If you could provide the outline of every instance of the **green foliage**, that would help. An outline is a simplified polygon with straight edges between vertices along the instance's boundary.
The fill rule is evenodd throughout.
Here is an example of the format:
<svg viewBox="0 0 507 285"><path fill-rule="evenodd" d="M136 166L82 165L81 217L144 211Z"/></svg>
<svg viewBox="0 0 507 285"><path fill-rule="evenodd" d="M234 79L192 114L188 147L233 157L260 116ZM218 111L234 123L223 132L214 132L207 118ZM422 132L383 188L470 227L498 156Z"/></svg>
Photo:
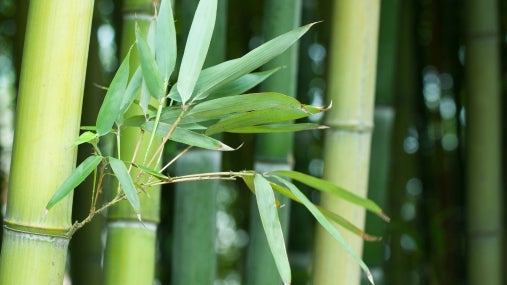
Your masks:
<svg viewBox="0 0 507 285"><path fill-rule="evenodd" d="M294 29L269 41L241 57L201 70L208 50L216 15L216 0L200 1L188 36L177 81L172 84L168 82L176 63L176 39L173 14L168 0L164 0L145 39L137 29L135 47L138 51L140 64L129 81L129 52L121 64L108 89L98 115L95 127L88 127L75 144L90 143L94 146L95 153L86 159L58 189L47 205L47 210L66 196L94 170L96 177L102 178L108 165L121 186L115 197L97 210L93 202L89 217L71 228L69 235L86 223L96 214L124 199L128 200L141 221L139 195L150 186L187 181L224 179L229 181L240 177L255 194L262 222L276 265L284 283L291 284L291 272L277 210L280 205L273 195L276 191L305 206L328 231L355 259L371 279L371 275L365 264L348 246L332 222L363 236L363 232L337 215L315 205L288 179L293 179L323 192L327 192L371 211L385 218L380 208L370 200L359 197L342 188L319 179L293 171L277 171L263 174L250 171L233 172L199 173L178 177L172 177L162 172L191 146L220 151L234 151L232 147L210 136L224 132L255 133L289 132L325 128L315 124L297 124L290 121L326 111L328 108L305 105L286 95L270 92L251 94L242 94L276 72L279 68L261 72L252 72L286 50L310 29L312 24ZM111 133L115 134L119 144L123 128L136 128L152 134L148 148L152 148L153 136L163 137L162 143L146 158L142 164L134 164L135 157L123 162L120 149L116 157L103 158L97 145L101 136ZM163 147L170 141L188 146L186 150L179 154L161 169L152 169L160 159ZM123 118L132 103L144 110L145 115ZM159 103L156 110L149 111L147 102L151 96ZM102 179L96 179L93 195L101 194ZM137 168L136 176L131 174L132 167ZM170 100L170 106L165 106L166 98ZM139 101L134 100L141 93ZM172 89L167 93L169 84ZM91 201L97 201L97 195Z"/></svg>

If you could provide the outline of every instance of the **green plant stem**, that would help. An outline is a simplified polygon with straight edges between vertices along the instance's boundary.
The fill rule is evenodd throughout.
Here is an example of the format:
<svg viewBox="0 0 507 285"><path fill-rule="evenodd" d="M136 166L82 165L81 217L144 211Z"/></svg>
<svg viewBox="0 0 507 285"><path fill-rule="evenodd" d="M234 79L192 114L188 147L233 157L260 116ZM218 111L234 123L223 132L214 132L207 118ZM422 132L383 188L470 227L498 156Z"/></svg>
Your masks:
<svg viewBox="0 0 507 285"><path fill-rule="evenodd" d="M138 220L129 202L124 201L125 195L112 191L114 196L112 201L100 208L96 212L109 207L107 228L108 236L104 260L104 270L105 284L120 284L124 285L133 284L150 284L154 283L155 267L155 256L156 230L159 219L160 187L145 188L146 193L138 193L141 204L142 225ZM139 26L141 33L146 34L154 14L154 6L152 0L125 0L123 7L123 25L120 51L123 56L128 52L135 41L135 24ZM141 164L149 143L149 137L143 135L143 131L133 128L126 127L121 130L121 140L120 145L122 158L134 158L132 162ZM130 65L132 73L139 65L137 50L135 47L131 52ZM141 177L141 180L137 180L139 170L132 168L130 174L138 184L145 182L146 177ZM141 115L139 108L132 106L125 115L126 118L136 115ZM151 104L158 106L157 100L152 100ZM157 139L153 143L157 145L161 142ZM151 150L148 155L153 155Z"/></svg>
<svg viewBox="0 0 507 285"><path fill-rule="evenodd" d="M250 210L250 242L248 248L246 279L246 283L251 285L260 284L281 284L281 278L278 272L263 229L255 200L251 200ZM278 169L292 170L293 133L279 133L277 134L262 134L257 136L255 156L255 169L260 172ZM287 31L299 26L302 6L300 0L272 0L264 2L264 29L263 33L265 38L272 38ZM278 67L284 67L261 84L261 91L278 92L295 97L297 82L297 59L298 49L296 45L264 66L266 70ZM291 202L289 198L276 193L276 198L285 206L277 210L282 227L283 234L287 244Z"/></svg>
<svg viewBox="0 0 507 285"><path fill-rule="evenodd" d="M0 271L0 284L10 285L39 284L62 284L69 240L63 233L70 227L72 199L72 194L56 206L43 218L44 208L55 190L72 171L75 166L76 156L76 149L73 144L78 135L93 7L94 0L62 1L50 0L44 1L36 0L30 2L19 92L18 96L15 133L7 209L5 220Z"/></svg>
<svg viewBox="0 0 507 285"><path fill-rule="evenodd" d="M324 146L324 179L345 188L364 198L367 193L369 161L374 99L378 25L380 1L355 1L339 0L334 2L332 30L332 39L330 49L329 94L334 106L327 114L325 125L331 126L326 131ZM313 278L313 284L340 284L355 285L360 284L360 268L322 227L317 227ZM321 195L321 206L342 216L360 228L364 228L365 210L325 193ZM362 254L363 240L349 232L341 231L345 240L358 255Z"/></svg>
<svg viewBox="0 0 507 285"><path fill-rule="evenodd" d="M499 44L500 39L498 13L498 0L467 0L466 5L467 16L465 69L467 98L466 111L466 137L467 167L466 172L467 194L468 254L468 284L472 285L481 284L503 284L502 279L504 267L502 263L502 214L501 151L501 115L500 111L501 99L500 55Z"/></svg>

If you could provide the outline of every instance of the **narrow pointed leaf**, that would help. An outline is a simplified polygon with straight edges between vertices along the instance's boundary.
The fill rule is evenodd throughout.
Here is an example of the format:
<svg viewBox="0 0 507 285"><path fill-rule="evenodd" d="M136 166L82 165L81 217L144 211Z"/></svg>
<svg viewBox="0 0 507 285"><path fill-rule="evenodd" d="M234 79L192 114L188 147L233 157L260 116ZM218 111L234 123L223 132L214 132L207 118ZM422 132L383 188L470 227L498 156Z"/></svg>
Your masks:
<svg viewBox="0 0 507 285"><path fill-rule="evenodd" d="M227 145L211 137L182 128L178 127L177 126L170 138L170 140L188 145L194 146L206 149L215 150L226 151L230 151L235 150ZM172 125L161 122L159 122L156 132L156 134L162 137L165 137L171 128ZM143 128L148 131L153 131L154 122L152 121L143 124Z"/></svg>
<svg viewBox="0 0 507 285"><path fill-rule="evenodd" d="M300 182L309 186L317 190L329 193L359 206L363 207L372 212L376 214L384 220L389 221L389 219L382 210L376 203L369 199L361 197L347 190L329 182L321 179L316 178L312 176L295 171L280 170L272 172L287 177Z"/></svg>
<svg viewBox="0 0 507 285"><path fill-rule="evenodd" d="M162 0L157 20L155 41L156 61L163 81L166 85L175 67L176 59L176 53L177 49L176 44L176 36L173 13L170 0Z"/></svg>
<svg viewBox="0 0 507 285"><path fill-rule="evenodd" d="M226 96L243 94L245 92L253 88L264 81L282 68L274 68L272 69L260 72L246 74L231 82L223 85L215 89L207 99L214 99Z"/></svg>
<svg viewBox="0 0 507 285"><path fill-rule="evenodd" d="M82 133L75 142L75 145L80 145L80 144L89 142L93 140L99 136L95 133L90 131L85 131L87 132Z"/></svg>
<svg viewBox="0 0 507 285"><path fill-rule="evenodd" d="M288 124L283 124L273 124L256 126L252 126L240 128L230 129L226 132L233 133L270 133L289 132L293 132L309 130L327 128L326 126L310 123Z"/></svg>
<svg viewBox="0 0 507 285"><path fill-rule="evenodd" d="M368 241L377 241L381 240L381 238L376 236L369 235L359 228L340 215L337 214L324 208L317 206L317 207L327 219L332 221L337 224L349 231L359 236L365 240Z"/></svg>
<svg viewBox="0 0 507 285"><path fill-rule="evenodd" d="M178 78L178 90L182 103L185 104L191 96L205 60L209 47L215 23L217 4L217 0L201 0L198 5L191 26L183 55Z"/></svg>
<svg viewBox="0 0 507 285"><path fill-rule="evenodd" d="M253 71L282 53L290 47L314 25L314 23L294 29L267 42L239 58L227 61L203 70L198 78L193 95L197 100L201 100L207 97L215 90ZM180 102L179 87L171 91L169 97ZM178 82L174 87L178 86Z"/></svg>
<svg viewBox="0 0 507 285"><path fill-rule="evenodd" d="M137 46L139 54L139 58L143 74L143 78L150 95L157 99L163 98L164 94L164 87L160 72L156 63L155 58L145 38L140 33L139 29L136 29L136 36Z"/></svg>
<svg viewBox="0 0 507 285"><path fill-rule="evenodd" d="M253 111L231 116L216 123L208 127L206 134L211 135L223 132L227 132L230 130L264 124L288 121L306 117L310 115L305 109L300 107L296 108L292 108L291 106L279 106L281 107Z"/></svg>
<svg viewBox="0 0 507 285"><path fill-rule="evenodd" d="M116 120L117 125L121 125L124 119L123 116L130 107L134 101L137 96L142 85L142 72L141 67L138 67L129 82L122 100L120 108L120 112Z"/></svg>
<svg viewBox="0 0 507 285"><path fill-rule="evenodd" d="M136 188L132 180L124 163L120 160L113 157L108 157L111 168L113 172L116 176L123 191L127 199L136 213L140 213L141 208L139 199Z"/></svg>
<svg viewBox="0 0 507 285"><path fill-rule="evenodd" d="M155 170L135 163L132 163L133 166L140 169L142 171L160 180L164 181L168 181L170 180L169 177L164 175L158 171Z"/></svg>
<svg viewBox="0 0 507 285"><path fill-rule="evenodd" d="M285 243L279 217L278 215L276 201L274 194L269 182L259 174L255 174L254 181L255 195L261 220L269 246L282 281L287 284L290 284L291 280L291 271L286 250Z"/></svg>
<svg viewBox="0 0 507 285"><path fill-rule="evenodd" d="M71 191L84 181L88 176L98 165L102 160L102 156L93 155L87 158L80 164L76 168L72 173L59 187L50 199L46 207L47 211L51 208L57 203L67 196Z"/></svg>
<svg viewBox="0 0 507 285"><path fill-rule="evenodd" d="M236 113L248 112L258 110L263 110L275 108L286 108L299 109L301 105L299 101L289 96L283 94L271 92L267 92L265 93L257 93L231 96L205 101L196 105L188 111L187 116L193 116L207 118L222 118L226 115Z"/></svg>
<svg viewBox="0 0 507 285"><path fill-rule="evenodd" d="M323 228L337 240L340 244L356 261L359 264L366 274L371 283L373 284L373 280L372 275L369 269L362 259L360 258L346 242L341 234L331 223L325 216L304 194L293 184L287 180L281 177L274 175L276 176L272 176L279 181L287 187L302 203L310 212L316 219Z"/></svg>
<svg viewBox="0 0 507 285"><path fill-rule="evenodd" d="M104 135L110 132L120 112L120 108L127 85L129 74L129 67L130 51L126 56L115 75L108 89L98 114L96 124L97 130L97 134L100 136Z"/></svg>

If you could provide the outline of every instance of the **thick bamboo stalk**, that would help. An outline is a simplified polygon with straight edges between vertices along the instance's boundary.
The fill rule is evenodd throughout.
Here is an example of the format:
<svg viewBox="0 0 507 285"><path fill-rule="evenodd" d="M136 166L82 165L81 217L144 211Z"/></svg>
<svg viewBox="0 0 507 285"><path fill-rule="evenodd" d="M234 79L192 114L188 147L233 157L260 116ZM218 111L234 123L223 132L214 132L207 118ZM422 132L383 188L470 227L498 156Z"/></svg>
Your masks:
<svg viewBox="0 0 507 285"><path fill-rule="evenodd" d="M330 50L329 99L333 101L333 108L329 111L325 122L330 128L326 134L324 150L324 178L357 194L364 197L367 193L370 146L373 115L378 26L380 1L358 1L336 0L334 5L333 29ZM345 284L349 285L360 284L360 267L329 234L319 226L317 230L313 280L314 284ZM343 216L361 228L364 226L365 210L323 193L321 197L322 206ZM344 238L359 256L362 252L363 239L341 229Z"/></svg>
<svg viewBox="0 0 507 285"><path fill-rule="evenodd" d="M220 184L216 182L188 182L175 185L175 211L173 232L174 236L173 247L172 284L211 284L215 281L217 273L217 255L215 251L216 231L216 218L217 206L216 195ZM216 151L206 150L194 148L177 160L176 167L176 175L180 175L194 173L219 171L221 168L222 154ZM205 66L212 66L225 60L226 46L227 0L218 0L217 19L209 51L206 59ZM189 30L198 1L186 1L182 2L184 38Z"/></svg>
<svg viewBox="0 0 507 285"><path fill-rule="evenodd" d="M247 284L281 284L281 279L267 242L255 200L251 200L250 210L250 241L248 247L246 279ZM293 133L276 133L274 134L264 134L256 136L255 163L255 169L260 172L277 169L292 169ZM299 26L301 10L301 0L272 0L264 2L264 29L263 34L265 38L269 39ZM296 45L266 65L264 69L279 67L284 67L261 85L261 90L278 92L292 96L296 96L297 78L297 60L298 48ZM284 206L278 212L279 217L282 224L285 239L288 240L288 233L290 210L290 199L277 194L277 197Z"/></svg>
<svg viewBox="0 0 507 285"><path fill-rule="evenodd" d="M157 225L159 221L160 187L147 188L148 195L140 195L143 224L139 222L128 201L122 201L108 212L107 233L108 231L105 255L104 272L105 284L153 284L155 274L155 254ZM123 8L124 13L121 46L121 55L125 55L135 41L135 24L137 23L145 36L154 14L153 0L125 0ZM133 159L136 145L141 134L139 130L134 128L124 128L121 132L121 158L128 161ZM150 135L145 134L141 143L135 162L142 164L149 143ZM137 50L133 48L130 59L131 70L132 74L139 64ZM126 118L141 114L140 107L133 106L127 111ZM161 140L156 138L153 145L158 146ZM137 172L133 168L132 177L137 177ZM156 147L151 147L151 154L155 151ZM116 186L110 190L116 193Z"/></svg>
<svg viewBox="0 0 507 285"><path fill-rule="evenodd" d="M44 215L46 205L56 189L72 171L75 165L76 149L74 142L78 135L93 6L93 0L58 1L54 0L35 0L30 3L17 109L15 133L7 211L4 223L4 240L2 246L2 257L0 263L0 284L62 284L69 238L64 236L71 224L72 195L66 198Z"/></svg>
<svg viewBox="0 0 507 285"><path fill-rule="evenodd" d="M502 207L501 162L501 146L500 97L501 93L499 39L498 1L494 0L483 1L469 0L467 4L467 16L465 69L467 98L466 111L467 192L468 250L468 278L469 284L502 284L502 274L503 268L501 252L502 234Z"/></svg>

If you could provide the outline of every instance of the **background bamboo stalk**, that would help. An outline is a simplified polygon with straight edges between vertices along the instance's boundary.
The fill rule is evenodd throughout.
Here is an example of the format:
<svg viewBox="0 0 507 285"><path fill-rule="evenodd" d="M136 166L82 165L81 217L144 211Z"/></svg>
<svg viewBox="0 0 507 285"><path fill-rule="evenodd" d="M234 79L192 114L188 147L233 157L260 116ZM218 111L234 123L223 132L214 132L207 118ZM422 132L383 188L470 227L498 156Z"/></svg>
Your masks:
<svg viewBox="0 0 507 285"><path fill-rule="evenodd" d="M466 110L466 124L467 180L468 250L468 264L469 284L502 284L502 272L503 268L501 252L502 230L502 207L501 164L500 81L500 70L498 4L495 0L484 1L468 0L466 9L467 15L465 71L467 99Z"/></svg>
<svg viewBox="0 0 507 285"><path fill-rule="evenodd" d="M389 178L392 174L390 166L391 160L392 131L394 120L394 95L396 91L396 68L398 60L399 18L400 11L398 0L386 0L381 2L378 55L377 60L376 92L375 99L374 123L375 127L372 136L372 142L368 188L369 198L376 202L380 207L387 209L388 190ZM386 223L374 215L367 215L365 229L367 233L384 237L381 242L364 243L364 261L371 267L377 284L385 284L385 263L387 240ZM363 283L368 283L365 279Z"/></svg>
<svg viewBox="0 0 507 285"><path fill-rule="evenodd" d="M72 238L70 245L70 272L73 285L103 284L103 278L101 261L103 256L103 249L102 234L105 223L104 215L97 215L91 223L83 230L77 231ZM95 124L101 101L104 95L102 89L98 88L95 84L105 85L110 80L103 70L99 56L99 47L97 31L101 23L100 10L95 8L92 24L92 28L87 68L87 75L85 85L85 90L82 110L81 125L87 126ZM75 189L73 203L73 221L82 220L89 214L91 201L90 197L93 186L93 177L91 176ZM83 144L79 146L77 159L79 164L94 151L90 144ZM101 146L106 146L108 137L100 142ZM110 150L105 152L110 154Z"/></svg>
<svg viewBox="0 0 507 285"><path fill-rule="evenodd" d="M328 99L333 101L333 107L328 113L325 122L330 128L326 133L324 148L324 178L361 196L366 196L368 181L368 173L370 154L371 131L373 122L373 113L378 26L380 5L379 1L338 1L334 2L334 16L332 25L333 29L330 48L331 52ZM313 278L314 284L360 284L360 268L334 239L318 226L316 236L316 248ZM343 216L359 227L364 228L365 211L329 195L321 195L322 206ZM344 238L357 254L361 255L363 242L361 238L342 230Z"/></svg>
<svg viewBox="0 0 507 285"><path fill-rule="evenodd" d="M252 199L250 207L250 241L248 246L247 257L246 284L280 284L281 280L268 245L260 219L255 199ZM256 136L255 161L255 169L261 173L267 171L275 169L284 169L288 170L293 168L293 133L276 133L274 134L263 134ZM271 39L300 25L301 13L301 0L271 0L264 2L263 31L264 39ZM265 69L284 67L261 84L261 91L278 92L295 97L296 93L298 63L297 65L298 46L296 45L263 67ZM290 210L290 199L277 194L280 203L284 205L278 212L286 242L288 241L288 233Z"/></svg>
<svg viewBox="0 0 507 285"><path fill-rule="evenodd" d="M216 198L220 183L216 181L208 182L200 181L175 184L175 207L173 232L174 238L173 243L172 284L211 284L215 281L217 273L217 255L215 251L217 204ZM194 173L220 171L222 158L221 152L193 148L176 161L176 176ZM209 51L204 66L212 66L225 60L226 46L227 0L218 0L217 18ZM180 43L181 48L186 41L186 37L199 1L183 1L182 6L184 39Z"/></svg>
<svg viewBox="0 0 507 285"><path fill-rule="evenodd" d="M147 191L148 195L140 195L143 224L138 221L137 217L128 201L122 201L110 210L108 214L107 239L104 266L104 272L105 284L153 284L155 276L155 254L157 225L159 221L160 197L160 187L150 187ZM155 8L152 0L126 0L123 4L123 14L122 36L120 50L122 59L135 41L135 28L136 22L145 36L149 26L155 14ZM133 128L126 128L122 131L120 148L123 160L131 160L133 156L135 147L140 136L140 130ZM146 152L150 136L146 134L143 138L139 152L135 161L141 164ZM131 74L139 64L137 49L133 48L131 54L130 60ZM142 114L140 108L133 106L127 111L126 117ZM133 169L131 174L134 178L138 173ZM154 145L158 146L160 139L155 139ZM116 194L116 186L109 189ZM155 151L156 147L152 147L151 154Z"/></svg>
<svg viewBox="0 0 507 285"><path fill-rule="evenodd" d="M67 198L44 215L45 207L51 196L60 184L72 171L75 165L76 153L74 142L78 135L93 7L93 0L77 1L31 1L29 9L16 118L16 126L7 209L0 265L0 284L62 284L69 239L64 236L71 223L72 195Z"/></svg>

